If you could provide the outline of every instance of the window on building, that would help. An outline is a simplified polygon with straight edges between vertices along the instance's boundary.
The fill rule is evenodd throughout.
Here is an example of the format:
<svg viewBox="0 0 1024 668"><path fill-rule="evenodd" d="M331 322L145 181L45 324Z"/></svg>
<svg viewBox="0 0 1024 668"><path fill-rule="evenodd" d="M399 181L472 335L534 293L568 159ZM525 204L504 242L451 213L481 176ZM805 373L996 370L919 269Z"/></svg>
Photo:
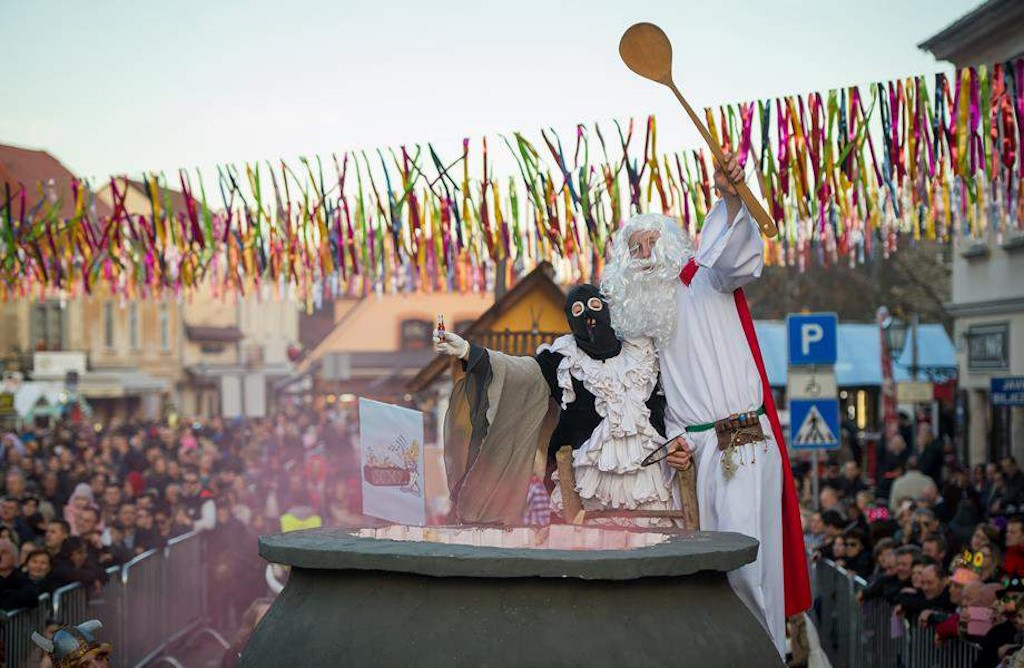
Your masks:
<svg viewBox="0 0 1024 668"><path fill-rule="evenodd" d="M167 351L171 348L170 337L170 317L168 304L164 303L159 306L159 325L161 350Z"/></svg>
<svg viewBox="0 0 1024 668"><path fill-rule="evenodd" d="M965 336L967 345L968 370L1005 369L1009 368L1009 322L987 323L969 327Z"/></svg>
<svg viewBox="0 0 1024 668"><path fill-rule="evenodd" d="M129 305L129 321L128 325L129 333L129 344L131 349L135 350L139 348L139 321L138 306L135 302Z"/></svg>
<svg viewBox="0 0 1024 668"><path fill-rule="evenodd" d="M114 305L112 301L106 301L104 305L104 344L107 349L112 349L114 346Z"/></svg>
<svg viewBox="0 0 1024 668"><path fill-rule="evenodd" d="M58 300L54 300L36 303L32 307L30 321L30 337L33 350L61 350L64 346L64 313Z"/></svg>
<svg viewBox="0 0 1024 668"><path fill-rule="evenodd" d="M408 319L401 323L401 349L406 350L423 350L432 347L432 336L434 324L429 320Z"/></svg>

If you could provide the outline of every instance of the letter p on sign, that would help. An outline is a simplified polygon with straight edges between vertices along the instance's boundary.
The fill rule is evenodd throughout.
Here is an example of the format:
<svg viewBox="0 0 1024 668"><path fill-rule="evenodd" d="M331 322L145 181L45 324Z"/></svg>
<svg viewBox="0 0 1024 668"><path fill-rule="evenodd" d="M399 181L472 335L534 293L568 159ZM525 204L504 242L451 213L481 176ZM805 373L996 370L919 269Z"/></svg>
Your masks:
<svg viewBox="0 0 1024 668"><path fill-rule="evenodd" d="M811 344L820 342L824 337L824 329L819 323L804 323L801 327L801 351L802 355L807 356L811 354Z"/></svg>
<svg viewBox="0 0 1024 668"><path fill-rule="evenodd" d="M822 366L835 365L837 358L838 325L836 313L820 313L802 314L790 314L787 318L788 359L791 366Z"/></svg>

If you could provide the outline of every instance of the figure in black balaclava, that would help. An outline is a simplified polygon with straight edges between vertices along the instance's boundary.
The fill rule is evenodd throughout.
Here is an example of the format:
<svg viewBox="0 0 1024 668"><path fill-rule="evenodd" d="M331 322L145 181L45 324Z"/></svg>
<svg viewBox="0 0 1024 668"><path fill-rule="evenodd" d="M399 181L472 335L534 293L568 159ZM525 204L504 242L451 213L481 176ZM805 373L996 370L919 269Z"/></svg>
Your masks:
<svg viewBox="0 0 1024 668"><path fill-rule="evenodd" d="M604 360L618 355L621 350L621 344L611 325L611 317L607 304L597 288L590 284L583 284L572 288L567 297L565 311L569 325L577 346L593 359Z"/></svg>
<svg viewBox="0 0 1024 668"><path fill-rule="evenodd" d="M660 467L641 468L640 460L665 442L664 397L658 389L658 359L653 343L648 339L621 341L613 330L608 305L597 287L584 283L569 290L564 310L572 333L540 347L534 358L553 398L562 408L548 446L548 474L554 469L554 455L564 444L582 452L573 453L577 484L585 509L612 508L647 509L672 509ZM435 332L435 351L460 358L467 375L475 378L473 396L468 398L474 418L471 452L486 438L486 420L491 372L490 356L497 354L454 334ZM608 460L616 461L614 472L607 470L607 463L597 463L603 448L615 448ZM637 499L629 495L633 487L643 490ZM631 478L624 486L615 476ZM556 489L553 496L560 505L560 495Z"/></svg>

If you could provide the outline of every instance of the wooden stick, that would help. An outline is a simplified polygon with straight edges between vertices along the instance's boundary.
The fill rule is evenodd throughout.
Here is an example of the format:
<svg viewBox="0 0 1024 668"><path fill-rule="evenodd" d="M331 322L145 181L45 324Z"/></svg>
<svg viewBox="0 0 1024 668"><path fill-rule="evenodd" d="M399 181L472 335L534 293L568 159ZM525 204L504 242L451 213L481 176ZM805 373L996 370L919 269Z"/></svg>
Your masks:
<svg viewBox="0 0 1024 668"><path fill-rule="evenodd" d="M556 452L556 462L562 496L564 519L566 523L577 524L582 524L586 515L582 507L582 502L576 489L575 476L573 466L573 451L571 446L565 445Z"/></svg>
<svg viewBox="0 0 1024 668"><path fill-rule="evenodd" d="M744 181L734 184L738 195L765 235L771 237L777 236L778 230L774 221ZM674 83L670 82L668 86L682 105L713 153L718 164L724 169L726 162L724 151L717 140L706 128Z"/></svg>
<svg viewBox="0 0 1024 668"><path fill-rule="evenodd" d="M700 530L699 511L696 483L696 465L692 462L686 470L676 470L676 476L679 487L684 519L684 528L696 530Z"/></svg>

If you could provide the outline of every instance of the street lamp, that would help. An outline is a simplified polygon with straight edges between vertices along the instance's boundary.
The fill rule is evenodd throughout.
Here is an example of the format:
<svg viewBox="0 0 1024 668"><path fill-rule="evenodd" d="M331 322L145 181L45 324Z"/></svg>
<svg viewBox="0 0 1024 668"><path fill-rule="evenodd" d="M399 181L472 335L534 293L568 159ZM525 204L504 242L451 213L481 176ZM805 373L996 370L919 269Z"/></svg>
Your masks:
<svg viewBox="0 0 1024 668"><path fill-rule="evenodd" d="M919 354L917 337L919 317L916 313L912 315L909 323L892 315L886 309L882 315L882 327L887 348L892 357L898 357L904 349L906 344L908 333L911 335L912 355L910 370L911 378L916 381L918 377L918 358Z"/></svg>
<svg viewBox="0 0 1024 668"><path fill-rule="evenodd" d="M908 328L907 323L886 311L882 321L882 327L887 347L890 355L898 354L903 350L906 340Z"/></svg>

